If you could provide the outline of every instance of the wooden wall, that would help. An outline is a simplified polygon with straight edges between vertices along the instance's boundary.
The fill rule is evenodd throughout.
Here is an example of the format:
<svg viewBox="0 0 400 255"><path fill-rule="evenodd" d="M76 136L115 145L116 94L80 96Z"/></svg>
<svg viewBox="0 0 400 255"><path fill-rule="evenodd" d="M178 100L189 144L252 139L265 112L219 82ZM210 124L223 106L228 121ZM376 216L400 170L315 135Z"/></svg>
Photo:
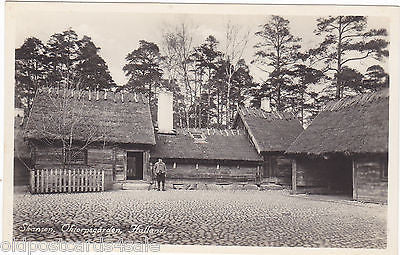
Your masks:
<svg viewBox="0 0 400 255"><path fill-rule="evenodd" d="M127 159L127 155L126 151L120 148L114 148L114 153L115 167L114 165L115 170L114 171L115 181L122 181L126 180L126 173Z"/></svg>
<svg viewBox="0 0 400 255"><path fill-rule="evenodd" d="M111 172L114 181L122 181L126 180L127 150L143 152L143 172L144 180L150 180L151 172L149 166L149 150L139 146L132 145L130 146L108 146L104 147L102 146L90 145L87 149L87 167L90 167L100 169L104 169ZM33 167L37 169L56 168L62 168L62 150L60 146L52 145L47 145L36 143L32 143L33 151ZM81 168L85 166L76 165L75 168Z"/></svg>
<svg viewBox="0 0 400 255"><path fill-rule="evenodd" d="M262 175L262 181L267 182L274 183L286 186L291 186L291 173L292 175L291 167L292 167L290 159L283 155L271 155L264 153L263 156L264 160L263 165L263 170L261 171Z"/></svg>
<svg viewBox="0 0 400 255"><path fill-rule="evenodd" d="M387 179L382 177L383 168L387 166L387 155L376 155L374 156L360 157L354 158L354 172L356 177L355 182L354 196L353 198L361 201L370 202L374 202L387 203L388 197L388 184Z"/></svg>
<svg viewBox="0 0 400 255"><path fill-rule="evenodd" d="M30 159L24 159L14 158L13 176L14 180L14 184L15 186L24 185L28 185L29 183L30 173L28 168L32 167L31 166L31 162Z"/></svg>
<svg viewBox="0 0 400 255"><path fill-rule="evenodd" d="M255 182L257 174L257 165L248 165L242 164L237 167L237 165L231 164L221 164L218 170L216 164L198 163L198 169L196 169L196 163L176 163L176 167L174 168L173 160L168 162L166 162L167 168L167 178L178 181L181 180L197 180L201 181L222 182Z"/></svg>
<svg viewBox="0 0 400 255"><path fill-rule="evenodd" d="M62 150L60 147L52 146L34 146L33 151L33 158L34 168L39 169L41 169L53 167L61 167L62 165Z"/></svg>

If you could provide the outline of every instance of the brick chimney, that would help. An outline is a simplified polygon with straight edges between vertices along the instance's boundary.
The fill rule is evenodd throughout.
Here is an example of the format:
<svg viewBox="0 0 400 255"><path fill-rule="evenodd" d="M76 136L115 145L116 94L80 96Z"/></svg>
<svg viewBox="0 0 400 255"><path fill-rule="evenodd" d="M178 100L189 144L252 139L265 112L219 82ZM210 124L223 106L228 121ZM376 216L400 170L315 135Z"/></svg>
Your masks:
<svg viewBox="0 0 400 255"><path fill-rule="evenodd" d="M173 93L168 91L163 90L165 91L160 91L158 95L158 110L157 114L158 128L158 133L170 134L174 133L173 130Z"/></svg>
<svg viewBox="0 0 400 255"><path fill-rule="evenodd" d="M271 112L270 101L268 97L265 97L261 99L261 109L267 112Z"/></svg>

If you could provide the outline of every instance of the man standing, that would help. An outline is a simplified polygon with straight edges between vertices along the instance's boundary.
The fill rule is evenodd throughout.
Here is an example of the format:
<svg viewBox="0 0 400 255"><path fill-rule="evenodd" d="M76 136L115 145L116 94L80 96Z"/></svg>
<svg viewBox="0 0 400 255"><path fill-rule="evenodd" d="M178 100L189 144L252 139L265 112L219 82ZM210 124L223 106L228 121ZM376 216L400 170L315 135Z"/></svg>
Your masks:
<svg viewBox="0 0 400 255"><path fill-rule="evenodd" d="M159 192L160 190L160 182L162 182L162 190L165 191L165 187L166 169L167 171L165 163L161 160L163 159L158 159L158 162L155 163L154 168L156 176L157 182L157 187Z"/></svg>

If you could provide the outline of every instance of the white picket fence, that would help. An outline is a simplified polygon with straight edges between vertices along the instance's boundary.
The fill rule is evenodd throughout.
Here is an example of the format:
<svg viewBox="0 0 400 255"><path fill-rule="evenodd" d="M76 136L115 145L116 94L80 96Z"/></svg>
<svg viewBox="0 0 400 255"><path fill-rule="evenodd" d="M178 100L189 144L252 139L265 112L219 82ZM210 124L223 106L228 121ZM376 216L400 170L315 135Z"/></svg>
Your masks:
<svg viewBox="0 0 400 255"><path fill-rule="evenodd" d="M109 189L112 185L113 178L111 173L102 169L32 169L30 179L30 189L31 193L56 193L89 192L103 191Z"/></svg>

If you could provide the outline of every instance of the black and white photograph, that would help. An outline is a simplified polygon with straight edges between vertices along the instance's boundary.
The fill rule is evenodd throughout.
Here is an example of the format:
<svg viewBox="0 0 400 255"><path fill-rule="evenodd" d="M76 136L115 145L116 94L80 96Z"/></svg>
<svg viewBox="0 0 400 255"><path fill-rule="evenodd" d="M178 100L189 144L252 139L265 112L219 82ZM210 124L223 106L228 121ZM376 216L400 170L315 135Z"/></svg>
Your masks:
<svg viewBox="0 0 400 255"><path fill-rule="evenodd" d="M398 171L398 72L398 33L398 9L391 7L366 6L362 7L228 4L73 3L7 2L6 7L6 102L5 115L9 158L4 167L4 181L10 182L9 217L9 236L16 245L29 242L31 251L48 251L45 244L54 243L60 252L66 243L75 252L165 252L177 245L187 252L211 248L208 252L250 248L245 253L286 253L302 247L302 252L312 251L393 254L397 246Z"/></svg>

